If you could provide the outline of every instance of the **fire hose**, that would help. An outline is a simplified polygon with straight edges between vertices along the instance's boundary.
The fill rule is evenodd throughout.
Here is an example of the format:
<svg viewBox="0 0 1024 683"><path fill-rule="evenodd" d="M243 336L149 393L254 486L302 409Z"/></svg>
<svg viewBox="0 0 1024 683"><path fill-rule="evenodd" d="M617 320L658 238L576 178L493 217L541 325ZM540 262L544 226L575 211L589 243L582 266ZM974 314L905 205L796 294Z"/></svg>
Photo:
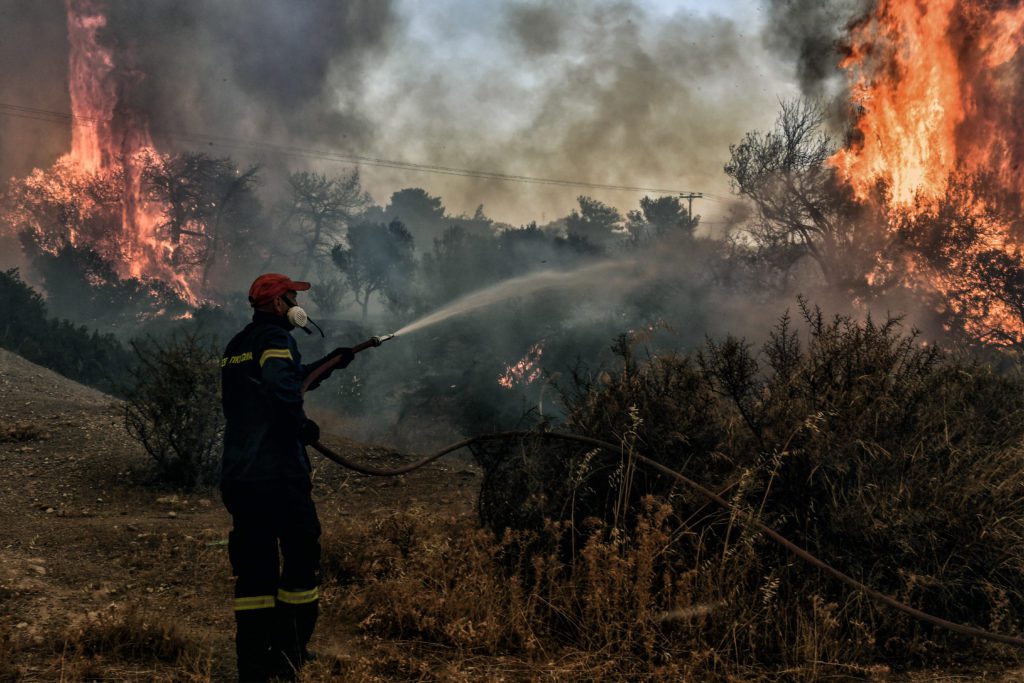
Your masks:
<svg viewBox="0 0 1024 683"><path fill-rule="evenodd" d="M830 565L781 535L750 512L736 507L703 485L656 461L637 453L630 453L629 458L681 483L718 506L743 520L800 559L878 602L916 619L962 635L1024 648L1024 638L995 633L982 629L953 622L919 610L876 590ZM421 459L396 468L378 468L354 462L338 454L319 442L311 444L314 449L333 462L358 473L371 476L398 476L417 470L448 454L474 444L488 441L535 437L574 442L614 453L622 453L622 447L609 442L581 435L556 432L509 431L475 436L452 444ZM394 335L372 338L352 348L354 353L379 345Z"/></svg>
<svg viewBox="0 0 1024 683"><path fill-rule="evenodd" d="M335 368L340 363L342 356L338 355L326 361L311 371L304 380L300 391L304 394L312 384L324 375ZM370 348L378 347L385 342L395 337L394 333L372 337L354 346L349 349L353 355Z"/></svg>

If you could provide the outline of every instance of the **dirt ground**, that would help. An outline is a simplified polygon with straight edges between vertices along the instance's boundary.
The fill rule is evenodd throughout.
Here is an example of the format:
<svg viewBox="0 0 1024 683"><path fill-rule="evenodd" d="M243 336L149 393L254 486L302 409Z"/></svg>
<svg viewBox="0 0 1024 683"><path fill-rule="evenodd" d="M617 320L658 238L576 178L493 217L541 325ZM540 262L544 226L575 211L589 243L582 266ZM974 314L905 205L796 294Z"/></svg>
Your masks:
<svg viewBox="0 0 1024 683"><path fill-rule="evenodd" d="M154 670L150 662L134 671L122 662L87 673L110 680L194 679L230 680L234 678L232 587L226 544L230 521L215 490L193 496L155 486L149 458L126 433L120 403L0 349L0 585L0 628L8 635L0 655L13 659L0 668L0 680L77 680L68 667L67 643L78 631L125 610L139 611L144 619L176 624L205 654L192 671ZM441 508L456 515L473 515L479 471L465 459L443 461L400 478L367 478L347 472L313 454L315 494L324 528L351 515L378 516L417 505ZM353 623L348 631L333 623L330 630L319 627L313 647L326 656L355 656L363 646ZM397 461L394 455L326 433L324 443L347 456L382 467Z"/></svg>

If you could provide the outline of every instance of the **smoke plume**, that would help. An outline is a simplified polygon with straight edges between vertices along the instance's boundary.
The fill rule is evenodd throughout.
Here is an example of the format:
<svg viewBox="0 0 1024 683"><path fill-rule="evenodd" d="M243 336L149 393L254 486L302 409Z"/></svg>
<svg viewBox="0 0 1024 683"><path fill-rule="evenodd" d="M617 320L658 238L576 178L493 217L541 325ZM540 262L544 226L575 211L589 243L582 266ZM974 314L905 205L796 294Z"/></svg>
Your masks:
<svg viewBox="0 0 1024 683"><path fill-rule="evenodd" d="M112 49L126 84L122 99L147 117L159 148L170 151L197 149L246 161L263 161L270 172L310 167L334 174L345 170L338 165L225 143L221 137L262 142L533 176L728 193L720 168L728 148L744 131L768 124L778 98L792 95L792 87L776 75L785 71L762 46L759 22L743 23L704 12L668 11L635 1L537 2L417 3L400 0L314 0L304 3L182 0L96 0L108 19L100 39ZM67 111L66 28L61 1L5 3L0 42L7 68L0 87L6 101L41 108ZM565 215L585 189L507 183L365 167L364 181L380 203L401 187L420 186L443 198L453 212L468 211L485 201L490 216L516 223ZM51 123L14 124L5 116L0 124L4 176L23 175L34 166L47 166L66 147L67 131ZM636 206L637 193L605 193L600 199L625 210Z"/></svg>
<svg viewBox="0 0 1024 683"><path fill-rule="evenodd" d="M764 32L764 43L771 50L794 65L796 77L804 94L816 98L832 95L840 80L839 62L842 56L842 43L851 24L864 16L874 3L873 0L829 0L825 2L810 0L771 0L768 4L768 18Z"/></svg>

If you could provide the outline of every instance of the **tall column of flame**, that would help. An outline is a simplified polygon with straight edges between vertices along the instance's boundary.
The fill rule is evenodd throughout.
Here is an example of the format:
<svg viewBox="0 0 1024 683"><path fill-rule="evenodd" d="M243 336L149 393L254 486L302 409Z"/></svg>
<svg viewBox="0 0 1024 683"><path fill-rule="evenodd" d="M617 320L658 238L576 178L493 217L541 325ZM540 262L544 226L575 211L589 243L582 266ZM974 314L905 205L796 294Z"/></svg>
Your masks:
<svg viewBox="0 0 1024 683"><path fill-rule="evenodd" d="M66 0L69 43L69 82L72 117L72 148L62 161L69 162L85 173L120 173L123 185L121 236L111 242L121 245L122 254L104 254L113 259L122 276L153 277L175 284L188 301L196 300L182 274L174 272L168 261L171 246L156 233L162 218L162 207L150 205L143 196L142 177L144 163L160 155L154 148L146 120L125 104L123 95L142 75L116 63L112 49L101 42L101 34L107 23L102 2L98 0Z"/></svg>
<svg viewBox="0 0 1024 683"><path fill-rule="evenodd" d="M117 97L115 83L109 78L115 64L110 50L99 45L98 34L106 25L106 19L96 4L90 0L67 0L69 51L69 86L72 115L71 150L67 156L85 172L94 173L109 169L119 156L110 144L113 138L110 129Z"/></svg>
<svg viewBox="0 0 1024 683"><path fill-rule="evenodd" d="M848 55L842 65L847 71L856 120L853 141L830 159L838 174L866 202L879 182L887 183L890 214L918 215L947 194L950 177L984 175L990 180L985 193L1020 212L1024 186L1024 73L1021 47L1024 42L1024 5L1008 0L877 0L874 10L850 31ZM970 277L970 253L954 255L948 272L928 271L912 258L905 263L921 286L940 293L956 311L967 319L968 330L984 337L987 330L1000 330L1003 338L1024 340L1024 322L1004 303L987 296ZM1020 253L1019 237L1012 234L1008 223L988 222L978 249L999 249L1015 255ZM981 217L984 207L980 198L968 197L966 208Z"/></svg>
<svg viewBox="0 0 1024 683"><path fill-rule="evenodd" d="M878 0L875 10L850 33L849 55L842 64L849 74L853 104L861 111L856 124L858 139L831 159L841 176L865 199L879 179L889 182L893 206L905 208L919 198L934 199L943 195L951 172L995 172L1008 190L1024 190L1024 176L1018 167L1024 159L1024 117L1018 105L1024 105L1018 51L1024 41L1024 8L1017 3L974 0Z"/></svg>

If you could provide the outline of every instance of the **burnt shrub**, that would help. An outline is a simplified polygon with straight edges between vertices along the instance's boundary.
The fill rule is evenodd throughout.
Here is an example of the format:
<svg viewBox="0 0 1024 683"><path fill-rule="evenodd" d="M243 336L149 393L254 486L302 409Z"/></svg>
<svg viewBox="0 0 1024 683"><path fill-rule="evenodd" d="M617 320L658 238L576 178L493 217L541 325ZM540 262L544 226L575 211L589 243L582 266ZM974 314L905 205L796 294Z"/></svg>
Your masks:
<svg viewBox="0 0 1024 683"><path fill-rule="evenodd" d="M125 423L128 431L156 461L162 480L188 488L211 484L216 479L219 463L219 449L223 432L223 420L219 399L219 354L216 348L197 334L181 332L162 341L151 339L132 343L138 362L133 372L134 383L126 398Z"/></svg>

